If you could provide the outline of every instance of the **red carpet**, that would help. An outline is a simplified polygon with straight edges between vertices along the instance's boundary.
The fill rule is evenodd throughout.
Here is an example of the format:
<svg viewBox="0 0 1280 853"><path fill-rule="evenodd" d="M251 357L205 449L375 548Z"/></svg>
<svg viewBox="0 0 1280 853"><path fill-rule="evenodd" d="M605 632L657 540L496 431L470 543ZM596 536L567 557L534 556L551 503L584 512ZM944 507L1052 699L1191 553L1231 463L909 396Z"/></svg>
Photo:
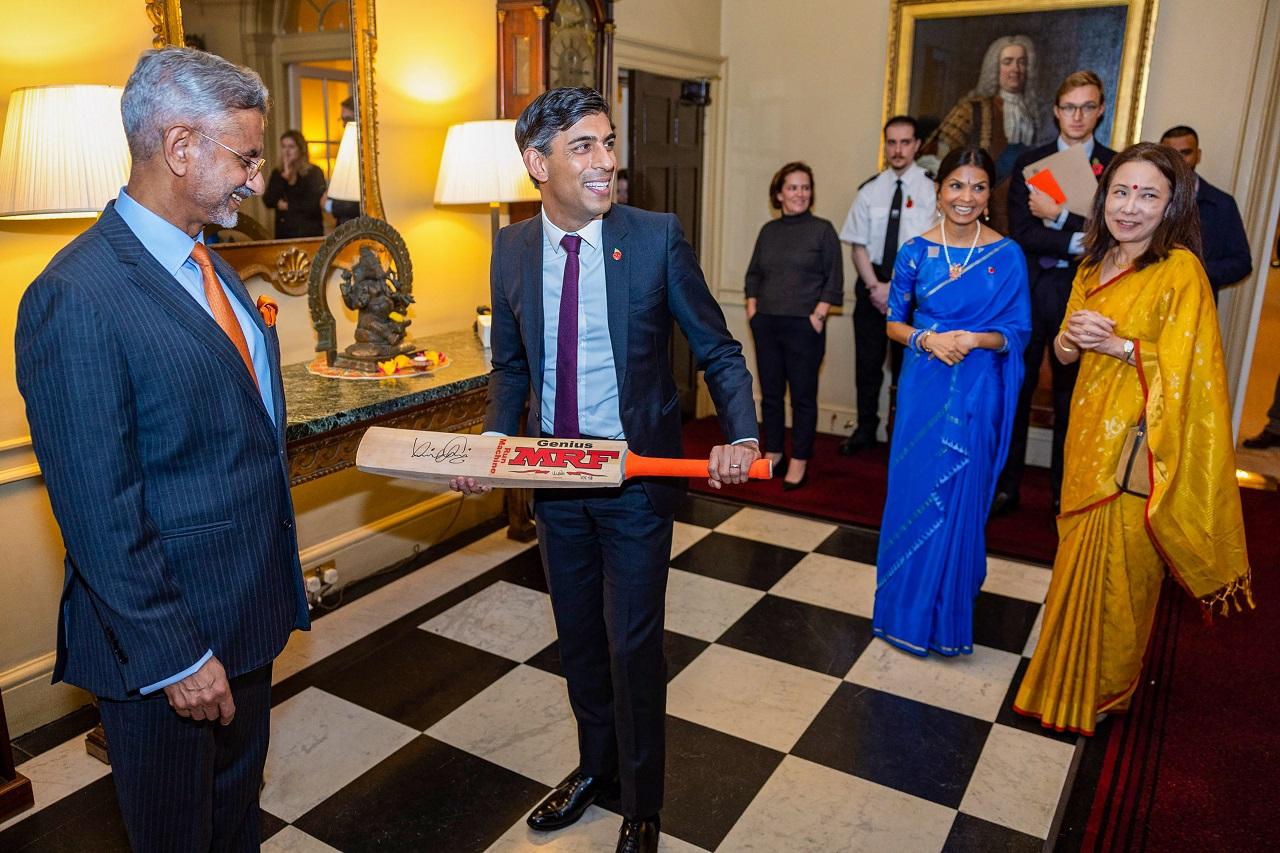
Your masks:
<svg viewBox="0 0 1280 853"><path fill-rule="evenodd" d="M1113 715L1087 743L1058 840L1057 850L1148 851L1217 850L1248 851L1274 850L1280 833L1280 581L1279 493L1246 489L1241 492L1257 609L1203 622L1200 605L1167 581L1140 686L1128 715ZM836 437L819 434L807 486L785 494L778 479L715 492L720 497L843 522L878 527L886 490L887 447L883 445L852 457L839 457ZM1020 510L987 526L989 551L1051 564L1057 541L1050 508L1047 469L1027 468ZM689 422L685 430L686 455L699 456L723 440L713 418ZM695 490L711 493L704 481L690 481Z"/></svg>
<svg viewBox="0 0 1280 853"><path fill-rule="evenodd" d="M711 490L704 480L689 481L695 490L752 504L863 526L879 527L886 495L888 447L883 444L850 457L842 457L837 450L840 437L819 433L816 438L813 458L809 465L809 480L805 487L784 494L780 477L719 491ZM987 527L987 547L990 552L1025 560L1047 564L1052 562L1058 541L1051 508L1048 469L1027 467L1021 491L1021 506L1017 511L992 521ZM709 453L711 447L724 441L717 421L713 418L704 418L687 423L684 432L685 455L695 457Z"/></svg>

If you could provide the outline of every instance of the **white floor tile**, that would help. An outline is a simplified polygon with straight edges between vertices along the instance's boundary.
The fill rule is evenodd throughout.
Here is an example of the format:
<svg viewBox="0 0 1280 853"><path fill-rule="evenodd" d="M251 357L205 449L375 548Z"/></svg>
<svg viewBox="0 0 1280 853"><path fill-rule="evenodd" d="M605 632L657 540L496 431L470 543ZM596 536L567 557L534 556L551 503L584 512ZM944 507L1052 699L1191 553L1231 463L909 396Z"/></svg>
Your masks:
<svg viewBox="0 0 1280 853"><path fill-rule="evenodd" d="M952 809L788 755L719 847L722 851L758 851L762 853L822 853L867 851L871 853L937 853L942 849L956 814Z"/></svg>
<svg viewBox="0 0 1280 853"><path fill-rule="evenodd" d="M109 766L87 754L84 743L84 735L78 735L16 767L17 771L31 780L35 805L6 821L0 823L0 831L32 815L111 772Z"/></svg>
<svg viewBox="0 0 1280 853"><path fill-rule="evenodd" d="M430 728L425 734L547 785L555 786L578 765L579 757L576 724L570 707L564 679L523 664L507 674Z"/></svg>
<svg viewBox="0 0 1280 853"><path fill-rule="evenodd" d="M809 551L821 544L837 527L833 524L811 520L751 507L745 507L717 527L716 532L745 538L804 551Z"/></svg>
<svg viewBox="0 0 1280 853"><path fill-rule="evenodd" d="M1052 572L1046 568L996 557L988 556L987 563L987 575L981 588L984 591L1042 604L1046 596Z"/></svg>
<svg viewBox="0 0 1280 853"><path fill-rule="evenodd" d="M713 642L765 595L762 591L673 568L669 574L666 598L666 614L665 627L673 632Z"/></svg>
<svg viewBox="0 0 1280 853"><path fill-rule="evenodd" d="M1032 657L1038 643L1042 628L1045 609L1043 605L1040 609L1034 622L1023 651L1023 656L1028 658Z"/></svg>
<svg viewBox="0 0 1280 853"><path fill-rule="evenodd" d="M846 677L848 681L990 721L997 716L1019 661L1019 655L975 644L973 654L946 658L935 654L919 657L896 648L877 638L863 652Z"/></svg>
<svg viewBox="0 0 1280 853"><path fill-rule="evenodd" d="M1075 750L1074 745L997 724L991 730L960 807L962 812L1041 838L1047 838Z"/></svg>
<svg viewBox="0 0 1280 853"><path fill-rule="evenodd" d="M872 565L821 554L809 553L769 591L772 594L868 618L872 617L876 584L876 568Z"/></svg>
<svg viewBox="0 0 1280 853"><path fill-rule="evenodd" d="M504 581L499 581L419 626L425 630L516 661L525 661L552 643L556 635L549 596L544 593Z"/></svg>
<svg viewBox="0 0 1280 853"><path fill-rule="evenodd" d="M262 853L340 853L335 849L291 825L286 827L262 843L261 848Z"/></svg>
<svg viewBox="0 0 1280 853"><path fill-rule="evenodd" d="M413 729L311 686L272 710L271 737L265 773L266 784L261 796L261 807L286 822L292 822L418 736Z"/></svg>
<svg viewBox="0 0 1280 853"><path fill-rule="evenodd" d="M614 849L621 823L621 817L592 805L577 822L565 829L549 833L535 832L527 826L523 817L489 848L487 853L530 853L534 851L548 851L552 853L597 853ZM659 842L659 850L665 853L698 853L703 849L663 833Z"/></svg>
<svg viewBox="0 0 1280 853"><path fill-rule="evenodd" d="M712 645L676 676L668 687L668 711L671 715L781 751L788 751L805 731L840 683L836 678L727 647Z"/></svg>
<svg viewBox="0 0 1280 853"><path fill-rule="evenodd" d="M673 539L671 553L672 560L685 550L695 544L712 531L708 528L676 521L674 524Z"/></svg>
<svg viewBox="0 0 1280 853"><path fill-rule="evenodd" d="M274 662L272 683L277 683L391 622L408 614L438 597L532 547L534 543L522 543L508 538L504 528L465 546L367 595L315 620L311 631L293 633L285 650Z"/></svg>

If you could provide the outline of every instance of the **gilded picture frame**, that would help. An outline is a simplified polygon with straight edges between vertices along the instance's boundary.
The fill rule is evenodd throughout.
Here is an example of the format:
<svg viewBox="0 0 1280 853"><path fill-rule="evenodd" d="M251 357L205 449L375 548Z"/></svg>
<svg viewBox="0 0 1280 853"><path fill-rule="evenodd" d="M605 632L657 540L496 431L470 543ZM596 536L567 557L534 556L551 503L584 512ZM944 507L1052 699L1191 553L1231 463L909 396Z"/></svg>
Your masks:
<svg viewBox="0 0 1280 853"><path fill-rule="evenodd" d="M1118 150L1139 140L1159 0L891 0L888 55L883 115L913 114L921 123L921 137L926 139L946 116L946 109L976 87L986 49L999 36L1026 35L1037 46L1039 61L1027 89L1036 121L1036 145L1050 142L1057 132L1052 119L1052 101L1056 88L1067 74L1082 69L1094 70L1104 81L1106 112L1097 132L1101 141Z"/></svg>

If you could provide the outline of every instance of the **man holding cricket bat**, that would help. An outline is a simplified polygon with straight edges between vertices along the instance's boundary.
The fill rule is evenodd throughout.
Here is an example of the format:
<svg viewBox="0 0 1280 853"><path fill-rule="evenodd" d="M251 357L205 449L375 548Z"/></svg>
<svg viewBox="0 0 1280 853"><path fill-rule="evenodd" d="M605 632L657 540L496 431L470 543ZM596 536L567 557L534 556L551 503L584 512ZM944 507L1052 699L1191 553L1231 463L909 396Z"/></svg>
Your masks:
<svg viewBox="0 0 1280 853"><path fill-rule="evenodd" d="M492 365L485 430L494 434L519 435L522 409L529 402L528 436L624 439L634 453L661 457L681 456L681 420L667 348L674 319L686 336L712 393L727 443L711 450L707 472L713 487L746 482L748 468L760 455L750 373L675 217L610 203L615 175L614 134L607 102L592 89L557 88L542 94L523 111L515 130L527 170L543 196L541 215L501 230L492 257ZM685 490L682 481L638 478L614 488L538 490L535 509L539 541L557 627L561 660L579 733L580 766L531 813L527 822L536 830L553 830L573 824L598 797L620 797L624 816L617 851L657 851L663 793L666 668L663 652L664 603L674 515ZM468 495L490 489L469 478L454 478L451 487Z"/></svg>

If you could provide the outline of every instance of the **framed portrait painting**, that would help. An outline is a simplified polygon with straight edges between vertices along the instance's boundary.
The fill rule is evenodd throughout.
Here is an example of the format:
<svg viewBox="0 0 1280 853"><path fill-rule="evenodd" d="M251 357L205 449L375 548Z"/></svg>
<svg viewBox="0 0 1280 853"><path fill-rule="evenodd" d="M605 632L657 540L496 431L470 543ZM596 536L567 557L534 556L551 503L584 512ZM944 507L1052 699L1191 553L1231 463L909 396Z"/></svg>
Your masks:
<svg viewBox="0 0 1280 853"><path fill-rule="evenodd" d="M1078 70L1094 70L1104 83L1105 110L1095 134L1105 144L1118 150L1137 140L1144 106L1147 74L1158 0L891 0L885 117L904 113L917 117L925 144L921 154L939 156L949 148L967 141L986 146L997 164L1000 179L1006 178L1019 151L1050 142L1058 134L1053 114L1055 91L1066 76ZM1017 58L1016 68L1007 60Z"/></svg>

